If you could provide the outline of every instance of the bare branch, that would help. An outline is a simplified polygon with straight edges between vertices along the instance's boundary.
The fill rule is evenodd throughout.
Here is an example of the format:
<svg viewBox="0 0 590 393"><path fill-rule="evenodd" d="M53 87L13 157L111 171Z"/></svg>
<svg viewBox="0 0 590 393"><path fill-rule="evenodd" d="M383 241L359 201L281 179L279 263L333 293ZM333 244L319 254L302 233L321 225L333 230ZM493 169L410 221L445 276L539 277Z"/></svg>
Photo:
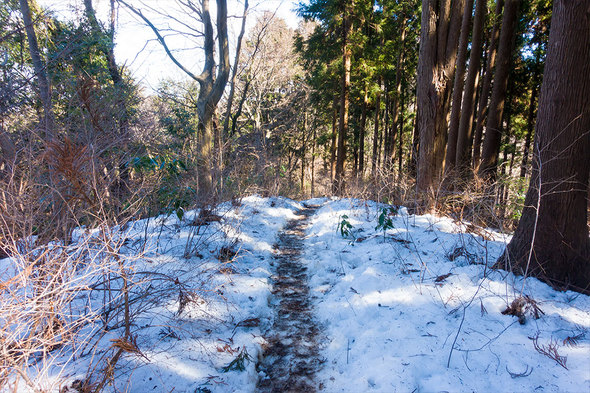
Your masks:
<svg viewBox="0 0 590 393"><path fill-rule="evenodd" d="M123 0L117 0L126 7L133 13L142 19L152 30L168 56L177 66L191 78L196 81L200 83L204 83L204 78L196 75L189 70L180 63L172 53L165 41L164 37L160 33L159 31L147 17L143 15L141 11L136 9Z"/></svg>

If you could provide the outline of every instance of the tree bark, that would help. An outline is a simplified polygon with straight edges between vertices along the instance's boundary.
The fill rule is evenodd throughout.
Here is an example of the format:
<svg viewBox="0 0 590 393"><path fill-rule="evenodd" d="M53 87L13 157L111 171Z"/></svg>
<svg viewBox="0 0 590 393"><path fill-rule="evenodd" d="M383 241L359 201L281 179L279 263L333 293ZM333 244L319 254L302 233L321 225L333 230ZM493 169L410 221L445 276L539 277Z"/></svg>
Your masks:
<svg viewBox="0 0 590 393"><path fill-rule="evenodd" d="M379 91L377 95L375 107L374 133L373 135L372 158L372 164L371 173L374 180L376 178L377 164L379 151L378 153L379 128L379 116L381 108L381 81L379 78Z"/></svg>
<svg viewBox="0 0 590 393"><path fill-rule="evenodd" d="M301 170L300 187L302 196L306 195L305 194L305 176L306 154L306 138L307 128L308 114L306 109L304 115L304 119L302 133L301 161Z"/></svg>
<svg viewBox="0 0 590 393"><path fill-rule="evenodd" d="M513 47L518 18L518 9L521 0L506 0L498 49L498 62L494 76L494 82L486 126L486 133L483 146L482 159L479 169L479 175L483 177L487 177L492 181L495 179L501 138L501 124L505 101Z"/></svg>
<svg viewBox="0 0 590 393"><path fill-rule="evenodd" d="M364 152L365 148L365 133L367 113L368 101L368 85L365 88L362 106L362 111L361 116L359 136L359 148L358 171L357 175L358 175L362 178L364 175L364 166L365 156Z"/></svg>
<svg viewBox="0 0 590 393"><path fill-rule="evenodd" d="M463 96L463 88L466 83L464 80L465 75L468 41L471 24L473 7L474 0L466 0L466 5L464 9L459 42L456 68L453 89L451 111L448 135L447 147L445 163L445 173L447 176L452 174L454 170L457 147L458 133L461 110L461 104ZM472 54L474 48L472 44Z"/></svg>
<svg viewBox="0 0 590 393"><path fill-rule="evenodd" d="M14 166L16 158L16 150L15 146L13 142L4 128L2 122L0 122L0 149L2 153L1 159L0 163L4 162L7 167L8 171L6 172L10 172L11 168Z"/></svg>
<svg viewBox="0 0 590 393"><path fill-rule="evenodd" d="M402 86L402 65L404 61L404 46L406 34L406 18L404 17L401 27L400 38L400 47L397 60L395 79L395 89L393 99L391 105L391 128L388 134L387 148L385 154L387 158L384 163L385 169L387 170L391 170L390 166L393 167L391 164L395 162L395 140L398 133L397 128L399 116L399 108Z"/></svg>
<svg viewBox="0 0 590 393"><path fill-rule="evenodd" d="M469 168L469 142L472 137L471 133L472 129L474 108L474 104L477 92L476 88L476 81L479 75L480 65L482 50L483 27L485 18L486 4L485 0L476 0L471 50L469 61L469 67L467 77L465 83L465 89L461 106L461 114L457 137L457 143L455 156L450 158L455 160L455 165L462 174Z"/></svg>
<svg viewBox="0 0 590 393"><path fill-rule="evenodd" d="M408 167L409 171L408 171L411 178L416 179L417 175L418 163L418 159L420 140L420 136L418 126L419 121L418 120L418 114L414 118L413 127L411 151L409 165Z"/></svg>
<svg viewBox="0 0 590 393"><path fill-rule="evenodd" d="M211 196L213 189L213 174L215 170L213 159L213 117L218 103L222 95L229 77L230 70L227 25L227 5L226 0L217 0L217 23L219 62L217 69L217 75L215 75L216 64L214 58L214 48L215 40L209 7L209 0L202 0L202 15L204 27L204 38L205 64L199 80L200 88L196 106L199 117L198 136L198 149L199 155L198 162L199 194L205 199Z"/></svg>
<svg viewBox="0 0 590 393"><path fill-rule="evenodd" d="M554 4L544 78L541 90L534 143L533 170L523 212L516 232L496 266L537 277L560 289L571 288L589 293L590 281L590 243L587 219L587 204L590 168L590 112L587 107L590 100L590 74L587 69L590 62L590 3L586 0L555 0Z"/></svg>
<svg viewBox="0 0 590 393"><path fill-rule="evenodd" d="M439 3L434 0L424 0L422 6L421 31L417 83L417 133L420 137L416 186L418 193L424 196L431 194L435 184L441 175L447 136L447 120L450 98L450 81L453 80L462 11L464 6L464 0L453 1L453 12L451 12L451 0L443 0ZM432 201L428 199L426 208L430 207Z"/></svg>
<svg viewBox="0 0 590 393"><path fill-rule="evenodd" d="M342 195L345 187L344 182L344 177L346 154L346 135L348 134L349 122L349 104L350 84L351 62L351 49L349 41L351 27L350 8L353 6L347 2L344 7L343 14L342 44L343 48L343 67L341 79L341 89L340 116L337 157L336 166L335 180L333 184L333 190L335 194Z"/></svg>
<svg viewBox="0 0 590 393"><path fill-rule="evenodd" d="M527 126L525 138L525 142L523 152L523 157L521 165L520 176L522 178L526 177L531 142L535 123L536 103L539 87L540 70L539 69L539 56L537 55L531 90L531 94L529 102L529 109L527 119Z"/></svg>
<svg viewBox="0 0 590 393"><path fill-rule="evenodd" d="M20 7L25 27L29 49L38 86L38 93L42 103L44 115L43 122L43 127L46 141L50 141L55 138L54 131L54 117L51 96L50 84L46 72L46 65L42 59L40 54L37 37L32 20L31 13L28 0L20 0Z"/></svg>
<svg viewBox="0 0 590 393"><path fill-rule="evenodd" d="M506 124L504 131L502 136L504 140L503 145L504 145L503 156L500 167L500 177L505 177L507 168L506 164L508 160L510 142L512 130L512 91L510 91L504 113L504 117L502 124ZM502 220L505 218L505 211L506 209L504 195L508 187L506 187L506 181L501 181L499 186L495 205L500 205L500 213L499 215ZM507 175L511 175L509 171Z"/></svg>
<svg viewBox="0 0 590 393"><path fill-rule="evenodd" d="M472 165L474 169L478 169L480 164L481 154L481 145L484 123L486 119L488 111L488 100L491 89L497 51L497 47L496 43L499 37L502 11L504 4L504 0L497 0L494 16L494 22L488 48L488 52L486 68L483 77L482 89L480 95L477 119L474 135Z"/></svg>
<svg viewBox="0 0 590 393"><path fill-rule="evenodd" d="M315 153L317 138L317 127L313 126L313 137L312 141L311 162L311 181L310 198L313 198L315 195Z"/></svg>
<svg viewBox="0 0 590 393"><path fill-rule="evenodd" d="M335 95L333 104L332 125L331 143L330 154L330 168L331 182L333 183L335 182L336 166L336 159L338 139L338 134L336 129L338 116L338 97Z"/></svg>
<svg viewBox="0 0 590 393"><path fill-rule="evenodd" d="M402 165L403 143L404 120L405 102L404 103L405 98L404 89L401 89L400 94L401 94L400 101L400 110L399 123L398 152L398 182L401 182L402 178Z"/></svg>
<svg viewBox="0 0 590 393"><path fill-rule="evenodd" d="M248 0L245 0L243 13L242 20L241 29L237 41L236 48L236 52L232 74L230 82L230 91L228 97L223 129L224 131L224 135L228 135L229 127L229 121L231 117L231 113L232 107L235 91L235 83L239 62L242 42L244 34L245 34L246 22L249 4Z"/></svg>

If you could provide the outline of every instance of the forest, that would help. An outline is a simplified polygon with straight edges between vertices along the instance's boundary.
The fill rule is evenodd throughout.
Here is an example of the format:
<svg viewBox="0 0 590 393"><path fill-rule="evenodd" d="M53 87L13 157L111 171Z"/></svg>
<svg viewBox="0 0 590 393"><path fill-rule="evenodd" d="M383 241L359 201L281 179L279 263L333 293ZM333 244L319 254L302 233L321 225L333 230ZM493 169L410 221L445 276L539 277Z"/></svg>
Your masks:
<svg viewBox="0 0 590 393"><path fill-rule="evenodd" d="M518 391L553 385L548 391L584 391L590 387L590 231L590 3L586 0L311 0L280 3L274 11L255 0L70 0L66 12L56 12L48 1L1 0L0 13L0 392L62 392L147 391L147 371L166 350L155 346L192 337L213 360L198 360L201 374L170 365L184 380L180 385L162 374L156 391L218 392L233 391ZM429 294L443 305L435 307L450 337L441 344L441 376L455 363L456 379L441 382L436 371L416 376L416 385L351 373L364 385L350 385L342 375L381 356L374 341L365 342L368 358L350 358L354 339L369 326L338 320L326 306L338 287L356 319L363 288L378 291L379 307L395 279L412 288L416 300ZM480 313L517 315L519 323L546 318L546 328L522 332L523 342L547 362L520 373L516 362L497 360L515 385L480 385L476 374L465 383L458 367L468 367L468 329L477 329L471 305ZM149 56L161 56L178 77L163 78L149 88L117 53L119 43L138 38L120 29L122 17L144 27L141 41L159 49ZM378 290L359 278L344 280L367 255L396 263L395 271L383 270L383 288ZM508 327L493 321L481 352L504 342ZM343 351L331 358L338 333L316 321L325 314L329 325L349 330ZM313 344L313 352L297 339L288 350L277 343L296 336ZM368 313L365 318L384 324L377 337L396 323ZM281 19L277 9L291 7L298 21ZM572 373L545 380L555 364ZM264 287L247 287L253 278L264 281ZM218 334L211 344L204 343L203 334ZM376 369L390 375L393 369L374 364ZM554 298L571 309L548 303ZM306 367L294 365L302 355ZM187 348L174 349L182 357Z"/></svg>

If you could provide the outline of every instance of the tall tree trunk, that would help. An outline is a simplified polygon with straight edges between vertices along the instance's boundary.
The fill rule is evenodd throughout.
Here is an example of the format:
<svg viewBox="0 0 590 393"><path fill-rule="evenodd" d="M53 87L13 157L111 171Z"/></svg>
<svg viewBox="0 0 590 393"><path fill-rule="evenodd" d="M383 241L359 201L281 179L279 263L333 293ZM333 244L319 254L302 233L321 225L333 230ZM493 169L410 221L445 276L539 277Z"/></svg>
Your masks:
<svg viewBox="0 0 590 393"><path fill-rule="evenodd" d="M389 84L386 83L385 108L383 123L383 134L382 138L383 142L383 159L382 168L384 173L386 173L388 169L388 165L387 165L390 160L390 144L393 142L391 136L392 131L390 125L391 124L390 119L392 115L392 99L388 89Z"/></svg>
<svg viewBox="0 0 590 393"><path fill-rule="evenodd" d="M0 157L0 164L4 163L6 167L8 175L11 171L11 170L15 163L16 157L16 150L15 146L13 142L4 128L3 122L0 118L0 150L2 154ZM0 171L0 178L2 177Z"/></svg>
<svg viewBox="0 0 590 393"><path fill-rule="evenodd" d="M305 194L305 177L306 155L306 142L307 126L308 114L306 109L304 112L304 119L302 133L301 161L301 176L300 183L301 195L304 196Z"/></svg>
<svg viewBox="0 0 590 393"><path fill-rule="evenodd" d="M312 125L313 129L312 149L311 154L311 181L310 198L313 198L315 195L315 153L317 138L317 127L313 126Z"/></svg>
<svg viewBox="0 0 590 393"><path fill-rule="evenodd" d="M418 126L419 121L418 120L418 114L414 118L413 127L411 151L409 164L408 171L411 178L415 179L417 178L418 160L420 137Z"/></svg>
<svg viewBox="0 0 590 393"><path fill-rule="evenodd" d="M240 33L239 33L236 45L236 51L232 73L230 81L230 90L227 101L226 111L224 119L223 135L227 137L229 130L229 122L231 117L231 113L235 91L235 82L238 69L242 42L245 31L249 4L248 0L245 0Z"/></svg>
<svg viewBox="0 0 590 393"><path fill-rule="evenodd" d="M483 177L488 177L493 181L495 177L501 138L501 123L508 84L508 80L518 18L518 9L521 0L506 0L498 49L498 62L494 76L494 82L486 126L486 133L483 146L482 159L479 169L479 175Z"/></svg>
<svg viewBox="0 0 590 393"><path fill-rule="evenodd" d="M363 98L361 118L360 124L359 139L359 151L358 170L358 174L362 179L364 175L364 166L365 156L364 152L365 148L365 132L367 115L368 99L368 86L365 86L364 96Z"/></svg>
<svg viewBox="0 0 590 393"><path fill-rule="evenodd" d="M521 273L533 275L561 289L569 287L590 293L590 242L587 218L587 204L590 169L590 114L587 107L590 100L590 74L587 69L590 62L590 3L586 0L555 0L553 10L549 42L536 126L532 175L519 225L503 256L498 260L497 265Z"/></svg>
<svg viewBox="0 0 590 393"><path fill-rule="evenodd" d="M463 173L469 168L469 157L470 147L469 142L472 138L471 134L474 114L474 104L477 92L476 87L476 82L479 75L480 65L480 61L482 53L482 47L483 27L485 18L486 4L486 0L477 0L475 10L471 50L469 61L469 67L467 77L465 83L465 89L461 106L461 114L457 137L457 144L455 156L450 158L455 160L455 166Z"/></svg>
<svg viewBox="0 0 590 393"><path fill-rule="evenodd" d="M332 127L330 155L330 166L331 182L333 183L335 182L336 166L336 161L338 134L336 127L337 126L338 112L339 112L338 107L338 96L334 96L333 108L332 123Z"/></svg>
<svg viewBox="0 0 590 393"><path fill-rule="evenodd" d="M436 183L441 175L447 136L447 121L450 98L450 81L453 80L462 11L464 6L464 0L456 0L452 2L452 13L451 9L451 0L443 0L439 3L435 0L424 0L422 6L422 18L417 83L417 133L420 137L416 186L419 193L426 197L431 194ZM432 207L432 200L428 199L426 208Z"/></svg>
<svg viewBox="0 0 590 393"><path fill-rule="evenodd" d="M383 94L385 98L383 115L383 119L381 123L382 127L382 131L379 135L377 149L377 167L380 168L382 163L386 161L385 152L384 146L387 139L387 136L389 124L389 115L390 105L389 98L390 100L388 84L384 82L384 89Z"/></svg>
<svg viewBox="0 0 590 393"><path fill-rule="evenodd" d="M379 79L379 89L376 100L375 109L374 132L373 137L372 160L372 166L371 170L372 178L375 179L377 174L377 167L378 155L379 125L380 120L379 118L381 103L381 79Z"/></svg>
<svg viewBox="0 0 590 393"><path fill-rule="evenodd" d="M535 124L536 102L539 86L540 71L539 68L539 56L537 55L535 68L531 90L531 94L529 102L529 109L527 119L527 124L523 154L520 173L520 177L523 178L526 176L531 142Z"/></svg>
<svg viewBox="0 0 590 393"><path fill-rule="evenodd" d="M345 159L346 159L346 135L348 134L349 122L349 102L350 84L351 62L351 49L349 40L351 29L351 18L350 11L353 6L346 1L343 12L343 22L342 37L343 41L342 45L343 57L343 67L341 79L341 88L340 117L338 141L338 147L335 180L333 186L333 192L341 196L344 191Z"/></svg>
<svg viewBox="0 0 590 393"><path fill-rule="evenodd" d="M449 126L446 156L445 163L445 173L447 176L453 173L455 166L455 159L457 148L458 131L461 112L461 105L463 94L463 88L466 83L464 80L465 75L468 41L471 24L473 7L474 0L466 0L466 4L464 10L458 49L457 62L453 87L451 112ZM472 44L472 53L474 48Z"/></svg>
<svg viewBox="0 0 590 393"><path fill-rule="evenodd" d="M473 145L473 168L477 170L480 164L481 152L481 144L484 124L488 113L488 100L490 93L495 65L497 50L496 42L498 41L500 30L502 9L504 5L504 0L496 0L496 6L494 16L494 22L488 48L488 52L486 68L483 77L482 89L480 95L478 107L477 123L475 129Z"/></svg>
<svg viewBox="0 0 590 393"><path fill-rule="evenodd" d="M353 141L352 145L353 151L353 157L352 174L353 178L356 178L358 174L359 152L359 142L360 130L358 126L359 122L357 121L352 123L357 125L355 126L353 130Z"/></svg>
<svg viewBox="0 0 590 393"><path fill-rule="evenodd" d="M379 146L379 154L383 153L383 165L382 169L386 171L386 163L388 160L390 138L389 133L390 135L390 118L391 100L389 90L389 84L385 82L385 100L384 105L383 126L383 130L380 141ZM380 148L383 147L383 149Z"/></svg>
<svg viewBox="0 0 590 393"><path fill-rule="evenodd" d="M399 108L402 86L402 65L404 61L404 48L406 33L406 18L404 17L402 22L400 36L400 48L398 54L396 65L395 86L394 95L391 104L391 128L389 132L386 155L387 159L385 163L386 170L393 170L392 164L395 160L395 140L398 133L397 128L399 116Z"/></svg>
<svg viewBox="0 0 590 393"><path fill-rule="evenodd" d="M405 96L403 88L400 93L401 93L400 102L401 106L400 110L399 123L398 152L398 182L401 182L402 178L402 165L403 143L404 120L405 110Z"/></svg>
<svg viewBox="0 0 590 393"><path fill-rule="evenodd" d="M219 101L222 95L229 77L230 69L227 24L227 5L226 0L217 0L217 27L219 62L218 68L214 59L215 51L215 38L209 8L209 0L202 0L202 15L204 26L204 40L205 64L199 80L200 88L196 106L199 117L198 134L198 169L199 193L205 202L213 194L213 174L215 170L213 158L213 117ZM217 67L217 75L214 74Z"/></svg>
<svg viewBox="0 0 590 393"><path fill-rule="evenodd" d="M509 148L511 136L512 120L512 91L504 113L504 119L502 123L506 123L506 127L503 133L504 144L503 155L500 167L500 172L501 178L505 176L507 172L507 165L509 152ZM501 207L499 216L500 215L501 219L504 219L505 209L505 201L504 196L507 182L506 179L502 179L505 180L500 182L500 186L498 191L497 202Z"/></svg>
<svg viewBox="0 0 590 393"><path fill-rule="evenodd" d="M51 96L50 85L46 71L46 65L42 59L40 54L37 37L32 20L31 13L28 0L20 0L20 8L24 22L29 50L38 86L38 93L42 103L44 116L43 121L43 128L45 140L50 141L55 138L54 131L54 117Z"/></svg>

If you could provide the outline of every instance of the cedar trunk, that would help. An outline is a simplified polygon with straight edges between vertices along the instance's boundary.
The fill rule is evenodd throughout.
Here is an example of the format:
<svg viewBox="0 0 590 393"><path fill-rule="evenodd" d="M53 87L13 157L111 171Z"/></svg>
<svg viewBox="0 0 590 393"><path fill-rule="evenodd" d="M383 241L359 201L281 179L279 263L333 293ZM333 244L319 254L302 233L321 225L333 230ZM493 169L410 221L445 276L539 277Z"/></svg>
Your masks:
<svg viewBox="0 0 590 393"><path fill-rule="evenodd" d="M506 0L498 49L498 56L491 97L486 125L486 131L480 165L478 172L480 176L495 179L501 140L502 119L510 70L510 66L514 41L518 18L518 10L521 0Z"/></svg>
<svg viewBox="0 0 590 393"><path fill-rule="evenodd" d="M444 0L440 2L433 0L424 0L422 6L421 31L417 83L417 124L416 131L420 138L416 186L418 192L424 196L430 195L441 174L447 137L447 121L450 98L450 83L453 79L455 66L461 18L464 5L464 0ZM432 207L433 200L428 199L427 208Z"/></svg>
<svg viewBox="0 0 590 393"><path fill-rule="evenodd" d="M540 70L539 63L539 54L536 55L536 65L533 77L533 79L530 99L529 102L529 108L527 119L527 126L521 166L520 177L523 178L526 176L531 142L535 123L536 103L539 87Z"/></svg>
<svg viewBox="0 0 590 393"><path fill-rule="evenodd" d="M344 5L343 24L344 26L342 34L343 42L343 68L341 80L341 87L340 118L338 138L338 143L335 179L333 185L333 192L341 195L344 191L344 168L346 156L346 136L348 132L349 124L349 105L350 83L351 61L351 49L348 41L350 36L351 24L349 12L350 5Z"/></svg>
<svg viewBox="0 0 590 393"><path fill-rule="evenodd" d="M472 17L472 13L474 0L467 0L463 15L458 51L454 83L453 87L451 112L445 164L445 174L449 176L454 169L460 118L466 65L467 51L467 47Z"/></svg>
<svg viewBox="0 0 590 393"><path fill-rule="evenodd" d="M475 10L471 51L469 61L469 67L465 85L464 96L462 101L461 116L458 131L456 152L455 157L450 157L455 159L455 165L461 173L465 172L469 166L469 150L470 146L469 142L472 137L472 128L474 113L474 105L477 91L475 87L479 73L482 50L483 26L485 17L486 7L486 0L477 0Z"/></svg>
<svg viewBox="0 0 590 393"><path fill-rule="evenodd" d="M361 118L359 136L359 146L358 171L357 175L360 175L361 179L364 175L364 168L365 156L364 152L365 148L365 142L366 124L368 105L368 87L365 87L364 97L363 100Z"/></svg>
<svg viewBox="0 0 590 393"><path fill-rule="evenodd" d="M497 50L496 43L499 37L501 13L504 4L504 0L497 0L494 16L494 23L488 48L487 61L486 68L483 77L482 88L479 99L477 120L473 140L473 168L476 169L479 167L481 155L481 144L484 124L487 114L489 93L490 95L491 85Z"/></svg>
<svg viewBox="0 0 590 393"><path fill-rule="evenodd" d="M379 152L378 151L379 129L379 116L381 104L381 82L379 79L379 89L376 100L375 109L374 132L373 137L372 160L372 164L371 173L373 178L375 179L376 175L378 156Z"/></svg>
<svg viewBox="0 0 590 393"><path fill-rule="evenodd" d="M564 289L569 287L587 292L590 285L590 243L587 219L587 203L590 168L590 113L587 106L590 101L590 74L587 67L590 62L590 3L586 0L556 0L554 4L548 51L541 93L534 141L533 170L522 216L517 229L503 256L497 261L497 266L509 268L517 272L536 276L557 287Z"/></svg>
<svg viewBox="0 0 590 393"><path fill-rule="evenodd" d="M335 180L336 166L337 140L337 136L338 136L336 128L338 115L338 96L335 96L333 104L332 125L331 143L330 152L330 169L331 181L334 182Z"/></svg>

